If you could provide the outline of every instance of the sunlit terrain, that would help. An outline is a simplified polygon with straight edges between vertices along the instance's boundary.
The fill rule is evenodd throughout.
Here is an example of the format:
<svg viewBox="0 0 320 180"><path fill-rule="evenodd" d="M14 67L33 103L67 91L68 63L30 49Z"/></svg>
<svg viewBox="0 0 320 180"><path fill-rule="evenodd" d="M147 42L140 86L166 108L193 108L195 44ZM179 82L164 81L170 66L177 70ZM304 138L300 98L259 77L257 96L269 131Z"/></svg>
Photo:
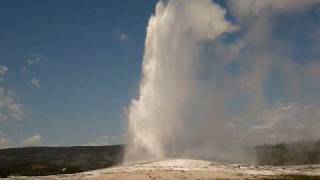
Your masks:
<svg viewBox="0 0 320 180"><path fill-rule="evenodd" d="M282 178L294 178L298 179L303 177L306 178L320 178L320 165L290 166L255 166L244 164L234 164L218 163L198 160L180 159L168 160L138 163L130 165L125 165L112 168L86 172L77 174L40 177L16 177L12 179L33 179L44 180L67 179L90 179L95 180L102 179L111 180L116 179L123 180L127 179L140 180L181 179L191 180L202 179L204 180L209 179L241 179Z"/></svg>

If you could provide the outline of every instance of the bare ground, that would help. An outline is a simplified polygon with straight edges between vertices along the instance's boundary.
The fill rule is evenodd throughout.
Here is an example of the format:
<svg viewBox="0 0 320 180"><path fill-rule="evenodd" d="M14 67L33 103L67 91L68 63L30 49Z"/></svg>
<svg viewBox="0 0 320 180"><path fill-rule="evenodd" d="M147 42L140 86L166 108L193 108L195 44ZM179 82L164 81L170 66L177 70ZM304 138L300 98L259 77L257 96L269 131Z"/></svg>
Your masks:
<svg viewBox="0 0 320 180"><path fill-rule="evenodd" d="M99 170L76 174L39 177L12 177L9 179L27 179L50 180L65 179L88 180L177 180L202 180L225 179L287 179L291 180L300 179L320 179L320 165L290 166L256 166L241 164L235 164L215 163L206 161L179 159L172 160L168 160L124 165L112 168Z"/></svg>

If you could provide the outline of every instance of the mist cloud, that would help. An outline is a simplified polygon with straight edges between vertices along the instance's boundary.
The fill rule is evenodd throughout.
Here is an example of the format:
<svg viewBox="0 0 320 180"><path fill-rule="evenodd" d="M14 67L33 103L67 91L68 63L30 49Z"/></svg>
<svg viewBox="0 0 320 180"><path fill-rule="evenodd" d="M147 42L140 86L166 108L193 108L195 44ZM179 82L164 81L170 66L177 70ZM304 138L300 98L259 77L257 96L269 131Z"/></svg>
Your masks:
<svg viewBox="0 0 320 180"><path fill-rule="evenodd" d="M138 100L133 100L129 111L129 132L132 143L127 156L137 156L143 151L148 155L158 158L164 157L169 153L174 153L179 151L182 146L176 145L184 142L179 136L183 136L185 126L183 118L181 114L191 97L195 95L196 91L194 86L193 67L197 65L197 61L201 47L198 43L214 40L223 33L232 32L237 28L224 19L225 10L208 0L193 0L189 1L179 0L174 0L165 4L161 1L157 4L155 16L151 18L149 22L143 66L143 78L141 83L140 96Z"/></svg>
<svg viewBox="0 0 320 180"><path fill-rule="evenodd" d="M127 160L172 157L188 157L235 160L242 155L239 148L262 143L286 142L304 140L314 140L320 137L318 132L320 115L320 99L314 94L305 92L313 92L320 87L311 81L304 81L318 78L318 71L317 62L302 64L294 62L291 43L274 35L276 27L275 18L288 12L304 11L320 2L316 0L306 1L286 0L282 1L252 0L231 0L227 2L229 9L225 9L209 0L171 0L166 3L160 1L157 5L155 15L150 18L145 45L145 53L143 63L143 75L140 86L140 96L132 101L129 107L128 120L128 131L129 143L127 153ZM229 10L236 20L237 24L232 23L224 17ZM268 83L278 81L279 87L274 87ZM313 97L311 102L307 96Z"/></svg>
<svg viewBox="0 0 320 180"><path fill-rule="evenodd" d="M267 142L276 143L281 142L304 141L316 140L320 137L320 133L318 130L320 127L320 120L319 122L320 114L320 107L313 105L303 105L295 103L287 103L285 104L281 103L276 105L273 108L267 109L259 116L257 120L257 124L251 127L250 131L247 131L249 139L246 139L254 144L260 144L259 140L263 139Z"/></svg>
<svg viewBox="0 0 320 180"><path fill-rule="evenodd" d="M309 8L313 5L319 4L320 0L280 0L282 1L276 0L241 0L243 1L235 0L229 0L227 1L231 11L238 17L247 17L245 18L257 16L261 14L267 14L288 12L305 10Z"/></svg>

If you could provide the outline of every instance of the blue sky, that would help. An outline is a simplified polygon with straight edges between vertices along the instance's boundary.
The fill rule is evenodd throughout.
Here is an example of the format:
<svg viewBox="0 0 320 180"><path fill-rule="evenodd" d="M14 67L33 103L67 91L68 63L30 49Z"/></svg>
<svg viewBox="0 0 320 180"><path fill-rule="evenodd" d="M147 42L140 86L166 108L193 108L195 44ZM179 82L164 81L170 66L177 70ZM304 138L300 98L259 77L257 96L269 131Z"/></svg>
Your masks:
<svg viewBox="0 0 320 180"><path fill-rule="evenodd" d="M121 136L125 129L125 121L123 117L124 108L129 104L131 98L136 96L142 60L146 24L154 8L155 2L151 0L123 1L44 1L40 0L28 1L1 1L0 14L0 64L9 68L3 81L4 86L14 92L18 102L22 104L24 115L20 121L8 121L0 124L0 131L4 133L17 145L24 138L37 134L41 135L47 144L81 145L94 140L101 136ZM40 87L38 88L31 83L32 78L39 79ZM28 60L40 61L28 65Z"/></svg>
<svg viewBox="0 0 320 180"><path fill-rule="evenodd" d="M157 0L96 0L92 1L80 0L57 1L41 0L20 1L16 0L2 0L0 8L0 65L7 68L6 72L1 78L1 67L0 71L0 85L14 100L16 104L21 104L20 110L24 113L19 118L9 117L0 122L0 135L10 141L10 146L28 145L28 141L41 141L40 145L65 145L63 146L88 144L106 140L115 143L122 143L121 138L126 130L125 109L133 98L137 96L140 77L146 27L150 16L153 12ZM292 59L299 66L304 67L314 61L320 61L319 54L313 47L320 35L320 10L315 8L312 10L279 16L274 28L274 36L279 40L290 44ZM266 83L266 97L274 102L286 99L282 89L281 75L276 68ZM320 88L316 86L308 89L312 95L301 99L294 99L294 101L312 101L320 102L316 97ZM241 106L241 99L233 106ZM229 19L234 20L231 14L227 14ZM223 5L227 4L223 1L217 1ZM317 78L314 83L319 83Z"/></svg>

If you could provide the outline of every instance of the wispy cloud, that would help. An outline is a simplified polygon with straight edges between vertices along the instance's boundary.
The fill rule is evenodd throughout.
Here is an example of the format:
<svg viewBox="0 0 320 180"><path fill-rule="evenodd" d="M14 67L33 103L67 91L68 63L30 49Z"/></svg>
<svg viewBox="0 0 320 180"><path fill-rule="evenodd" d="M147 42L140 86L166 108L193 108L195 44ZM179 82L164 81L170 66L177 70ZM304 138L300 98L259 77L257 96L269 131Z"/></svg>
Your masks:
<svg viewBox="0 0 320 180"><path fill-rule="evenodd" d="M257 16L261 14L268 13L268 14L275 13L304 10L307 8L311 7L313 5L320 3L320 1L318 0L309 0L305 1L301 0L280 0L282 1L276 0L241 0L243 1L235 0L230 0L226 2L228 2L229 6L234 13L238 16L245 17L252 17Z"/></svg>
<svg viewBox="0 0 320 180"><path fill-rule="evenodd" d="M29 65L33 65L38 64L43 61L47 59L46 56L42 55L44 54L38 53L33 53L26 61L27 64Z"/></svg>
<svg viewBox="0 0 320 180"><path fill-rule="evenodd" d="M19 120L21 119L23 115L22 106L21 104L17 102L15 94L10 90L7 89L4 84L1 83L0 86L0 123L3 122L13 119ZM0 65L0 80L2 75L3 77L8 71L9 70L8 67L4 66L5 65Z"/></svg>
<svg viewBox="0 0 320 180"><path fill-rule="evenodd" d="M35 53L31 53L28 58L27 58L25 62L27 64L25 64L21 67L21 71L24 72L26 72L34 66L47 63L48 62L48 58L44 55L40 53L36 52Z"/></svg>
<svg viewBox="0 0 320 180"><path fill-rule="evenodd" d="M41 84L40 86L40 80L36 78L32 78L30 81L33 86L37 88L40 88Z"/></svg>
<svg viewBox="0 0 320 180"><path fill-rule="evenodd" d="M13 119L19 120L22 119L23 115L22 105L17 102L15 96L12 92L0 87L0 122L3 122L8 120Z"/></svg>
<svg viewBox="0 0 320 180"><path fill-rule="evenodd" d="M123 42L129 42L130 40L130 39L127 33L121 33L119 36L119 40Z"/></svg>
<svg viewBox="0 0 320 180"><path fill-rule="evenodd" d="M40 59L29 59L26 61L28 65L37 64L40 62Z"/></svg>
<svg viewBox="0 0 320 180"><path fill-rule="evenodd" d="M0 66L0 76L2 76L6 74L8 70L8 67L1 65Z"/></svg>
<svg viewBox="0 0 320 180"><path fill-rule="evenodd" d="M118 144L120 140L120 138L116 136L102 136L100 137L94 141L87 144L84 144L84 146L100 146L111 145Z"/></svg>
<svg viewBox="0 0 320 180"><path fill-rule="evenodd" d="M43 137L42 137L39 135L34 135L32 136L27 138L22 141L21 144L23 146L32 146L39 145L43 143Z"/></svg>

